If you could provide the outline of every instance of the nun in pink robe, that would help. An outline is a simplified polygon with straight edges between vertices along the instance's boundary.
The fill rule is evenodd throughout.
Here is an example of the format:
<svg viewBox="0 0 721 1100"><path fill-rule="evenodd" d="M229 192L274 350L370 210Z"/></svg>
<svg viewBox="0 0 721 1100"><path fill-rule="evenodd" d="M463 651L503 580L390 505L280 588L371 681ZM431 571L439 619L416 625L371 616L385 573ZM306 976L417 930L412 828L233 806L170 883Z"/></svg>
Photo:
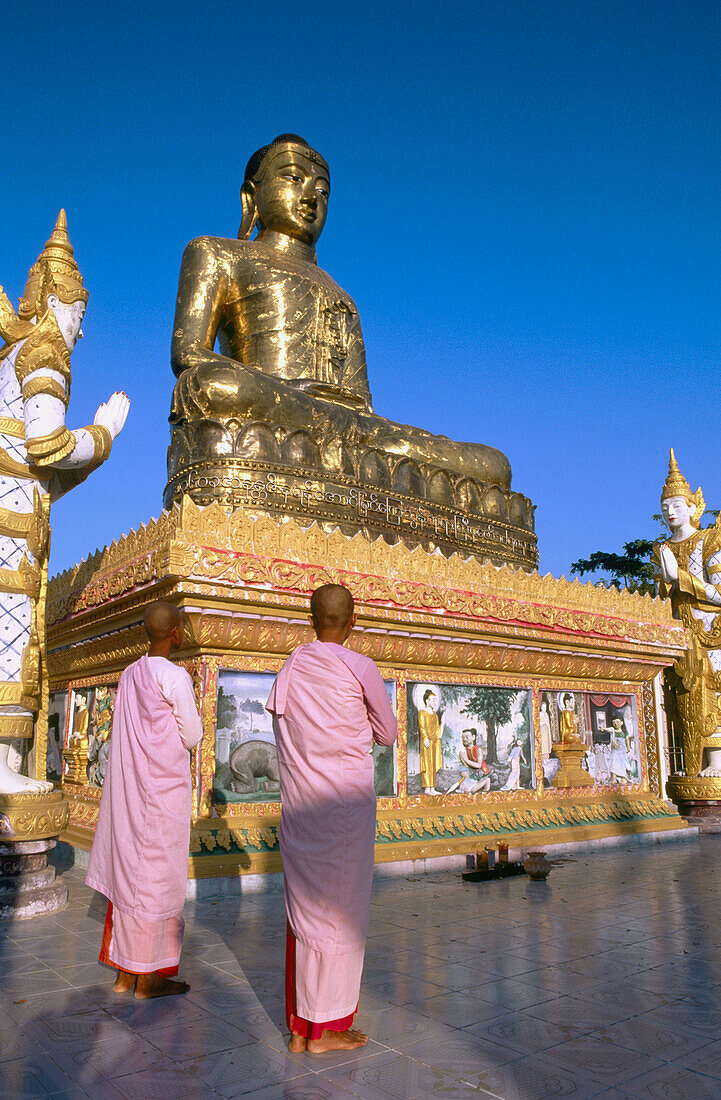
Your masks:
<svg viewBox="0 0 721 1100"><path fill-rule="evenodd" d="M380 672L371 660L337 643L316 641L296 648L280 670L266 705L272 715L279 760L282 809L280 837L288 927L286 966L286 1012L290 1032L317 1040L324 1029L344 1032L350 1027L358 1002L369 916L374 858L376 806L372 744L393 745L397 736L397 725Z"/></svg>
<svg viewBox="0 0 721 1100"><path fill-rule="evenodd" d="M162 656L144 656L125 670L120 678L113 719L109 759L86 883L109 899L100 961L131 974L161 973L168 976L177 972L183 937L182 913L186 890L192 794L189 751L200 743L203 725L197 711L192 681L188 673Z"/></svg>

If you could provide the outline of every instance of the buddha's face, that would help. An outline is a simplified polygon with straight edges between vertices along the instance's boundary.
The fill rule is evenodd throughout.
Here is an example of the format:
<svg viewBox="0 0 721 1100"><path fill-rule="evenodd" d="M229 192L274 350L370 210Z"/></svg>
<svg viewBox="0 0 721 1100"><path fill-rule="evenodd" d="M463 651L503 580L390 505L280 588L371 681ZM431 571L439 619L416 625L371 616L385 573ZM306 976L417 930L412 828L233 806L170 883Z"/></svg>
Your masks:
<svg viewBox="0 0 721 1100"><path fill-rule="evenodd" d="M423 701L425 707L428 711L435 712L438 706L438 697L434 693L428 692Z"/></svg>
<svg viewBox="0 0 721 1100"><path fill-rule="evenodd" d="M326 169L315 163L299 148L281 149L270 161L261 180L256 186L255 199L259 219L264 229L279 232L313 246L319 238L325 223L330 192L330 185Z"/></svg>
<svg viewBox="0 0 721 1100"><path fill-rule="evenodd" d="M56 294L48 295L47 304L54 315L68 350L72 352L77 340L83 336L81 326L87 304L81 300L68 304L61 301Z"/></svg>
<svg viewBox="0 0 721 1100"><path fill-rule="evenodd" d="M688 525L694 514L695 508L684 496L676 496L661 501L661 509L663 517L669 527L672 531L682 529Z"/></svg>

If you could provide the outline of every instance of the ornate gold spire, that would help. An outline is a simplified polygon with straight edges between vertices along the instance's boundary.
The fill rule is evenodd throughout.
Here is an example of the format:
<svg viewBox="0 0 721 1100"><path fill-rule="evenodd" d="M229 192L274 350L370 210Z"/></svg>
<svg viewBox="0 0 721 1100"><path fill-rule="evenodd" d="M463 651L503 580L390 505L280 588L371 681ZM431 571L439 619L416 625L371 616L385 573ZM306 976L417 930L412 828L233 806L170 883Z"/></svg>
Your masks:
<svg viewBox="0 0 721 1100"><path fill-rule="evenodd" d="M30 270L23 297L19 305L18 316L25 319L40 315L44 312L47 295L54 293L66 304L81 301L87 302L88 296L77 263L74 258L74 251L67 232L67 221L65 210L61 208L53 231L37 261Z"/></svg>
<svg viewBox="0 0 721 1100"><path fill-rule="evenodd" d="M687 480L682 474L678 466L673 448L670 448L669 471L664 484L661 496L661 501L676 497L682 497L691 504L695 505L695 511L691 521L697 526L705 510L705 501L700 487L693 493Z"/></svg>

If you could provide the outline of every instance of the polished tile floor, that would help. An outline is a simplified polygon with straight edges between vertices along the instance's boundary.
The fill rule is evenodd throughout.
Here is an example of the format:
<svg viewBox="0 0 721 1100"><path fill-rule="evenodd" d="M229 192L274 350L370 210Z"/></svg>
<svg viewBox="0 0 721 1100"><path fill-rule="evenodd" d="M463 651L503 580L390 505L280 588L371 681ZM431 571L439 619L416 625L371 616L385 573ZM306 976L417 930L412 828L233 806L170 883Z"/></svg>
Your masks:
<svg viewBox="0 0 721 1100"><path fill-rule="evenodd" d="M0 1096L15 1099L44 1096L132 1100L252 1097L257 1100L411 1100L489 1096L509 1100L561 1097L667 1098L691 1100L721 1096L721 837L580 856L557 862L546 885L523 878L471 885L452 872L380 880L376 889L358 1022L371 1037L363 1052L314 1058L287 1053L282 1020L284 912L280 893L188 905L183 973L193 987L186 997L141 1003L110 993L110 974L96 962L105 903L85 887L80 872L67 871L71 892L69 909L55 917L0 925Z"/></svg>

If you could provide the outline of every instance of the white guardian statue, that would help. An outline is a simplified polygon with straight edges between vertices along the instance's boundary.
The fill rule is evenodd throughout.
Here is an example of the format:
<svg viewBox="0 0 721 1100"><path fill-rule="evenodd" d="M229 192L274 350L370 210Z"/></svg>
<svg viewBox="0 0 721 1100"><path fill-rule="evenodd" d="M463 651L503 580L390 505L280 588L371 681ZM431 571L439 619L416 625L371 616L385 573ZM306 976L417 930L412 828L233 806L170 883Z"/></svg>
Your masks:
<svg viewBox="0 0 721 1100"><path fill-rule="evenodd" d="M88 296L69 241L65 211L60 211L53 233L31 271L16 314L0 286L0 424L0 796L45 791L52 785L19 773L25 754L16 747L31 742L36 724L47 720L47 672L45 666L45 613L50 503L78 484L109 457L113 440L124 427L130 400L117 391L97 411L92 425L70 431L65 421L71 386L70 355L80 335Z"/></svg>

